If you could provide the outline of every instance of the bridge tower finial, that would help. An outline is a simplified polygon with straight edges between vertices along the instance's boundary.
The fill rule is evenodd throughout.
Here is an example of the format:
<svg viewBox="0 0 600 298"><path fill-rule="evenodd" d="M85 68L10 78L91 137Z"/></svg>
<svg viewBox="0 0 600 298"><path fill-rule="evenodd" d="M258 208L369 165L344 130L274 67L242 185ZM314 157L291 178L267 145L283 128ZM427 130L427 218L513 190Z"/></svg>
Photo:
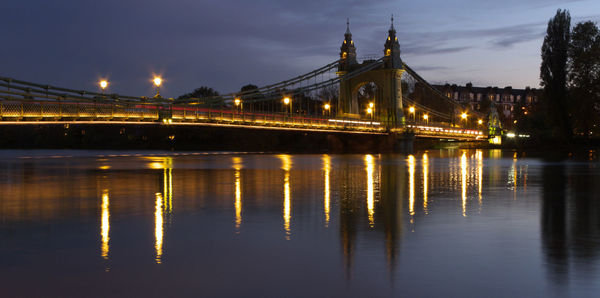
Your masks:
<svg viewBox="0 0 600 298"><path fill-rule="evenodd" d="M347 29L345 34L351 34L349 27L349 18L347 18Z"/></svg>
<svg viewBox="0 0 600 298"><path fill-rule="evenodd" d="M394 17L392 13L391 18L391 24L390 31L395 31L394 24Z"/></svg>

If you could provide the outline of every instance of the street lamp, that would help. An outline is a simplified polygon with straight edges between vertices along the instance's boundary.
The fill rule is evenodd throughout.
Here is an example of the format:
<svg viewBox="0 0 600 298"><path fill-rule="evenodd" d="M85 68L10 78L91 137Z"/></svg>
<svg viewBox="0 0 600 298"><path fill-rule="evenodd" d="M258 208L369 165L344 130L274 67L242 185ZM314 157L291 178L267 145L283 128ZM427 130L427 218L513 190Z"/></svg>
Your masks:
<svg viewBox="0 0 600 298"><path fill-rule="evenodd" d="M157 76L156 75L153 79L153 82L156 88L156 93L155 97L157 98L160 97L159 90L160 86L162 85L163 79L161 77Z"/></svg>
<svg viewBox="0 0 600 298"><path fill-rule="evenodd" d="M409 106L409 111L412 115L413 119L414 122L415 120L415 109L412 105L410 108Z"/></svg>
<svg viewBox="0 0 600 298"><path fill-rule="evenodd" d="M467 123L467 118L468 116L466 112L463 112L461 115L461 119L465 120L465 127Z"/></svg>
<svg viewBox="0 0 600 298"><path fill-rule="evenodd" d="M239 98L235 98L234 101L234 105L235 109L234 110L234 115L237 110L239 106L239 108L242 113L242 120L243 118L243 104L241 99Z"/></svg>
<svg viewBox="0 0 600 298"><path fill-rule="evenodd" d="M287 106L288 105L290 106L289 111L290 115L291 113L291 99L290 97L286 97L283 99L283 103Z"/></svg>
<svg viewBox="0 0 600 298"><path fill-rule="evenodd" d="M326 111L329 117L330 114L330 108L331 108L329 103L325 103L323 106L323 115L325 115Z"/></svg>
<svg viewBox="0 0 600 298"><path fill-rule="evenodd" d="M479 119L478 122L479 125L482 125L483 124L483 120L481 119Z"/></svg>
<svg viewBox="0 0 600 298"><path fill-rule="evenodd" d="M424 114L423 117L423 118L426 122L428 125L428 121L429 117L428 114Z"/></svg>
<svg viewBox="0 0 600 298"><path fill-rule="evenodd" d="M107 88L109 84L107 80L101 80L99 83L99 85L103 92L104 92L106 88Z"/></svg>
<svg viewBox="0 0 600 298"><path fill-rule="evenodd" d="M373 119L373 110L370 106L369 108L367 108L366 112L369 114L371 119Z"/></svg>

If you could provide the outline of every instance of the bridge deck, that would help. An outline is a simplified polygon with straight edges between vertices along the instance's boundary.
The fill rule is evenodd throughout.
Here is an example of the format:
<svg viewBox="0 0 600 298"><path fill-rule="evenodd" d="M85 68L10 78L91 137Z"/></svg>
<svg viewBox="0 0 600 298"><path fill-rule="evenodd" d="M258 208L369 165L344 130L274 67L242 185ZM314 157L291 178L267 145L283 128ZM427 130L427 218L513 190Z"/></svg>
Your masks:
<svg viewBox="0 0 600 298"><path fill-rule="evenodd" d="M73 102L43 101L12 101L0 100L0 125L55 124L67 123L94 124L188 125L194 125L224 127L241 127L259 129L293 130L367 134L412 133L417 137L471 140L485 140L486 136L480 131L461 128L453 128L435 124L427 125L409 125L399 128L387 129L384 124L376 121L338 118L279 113L250 113L238 111L231 109L214 109L184 105L171 105L167 106L152 104Z"/></svg>

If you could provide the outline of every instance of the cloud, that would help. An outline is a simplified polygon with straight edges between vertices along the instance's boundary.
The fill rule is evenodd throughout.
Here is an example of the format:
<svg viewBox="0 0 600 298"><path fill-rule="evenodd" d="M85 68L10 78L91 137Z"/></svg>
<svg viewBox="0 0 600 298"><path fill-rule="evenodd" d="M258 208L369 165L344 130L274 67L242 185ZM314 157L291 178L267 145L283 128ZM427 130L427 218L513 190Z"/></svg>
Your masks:
<svg viewBox="0 0 600 298"><path fill-rule="evenodd" d="M449 67L443 66L437 65L439 66L419 66L415 68L415 71L423 72L432 71L446 71L452 69Z"/></svg>
<svg viewBox="0 0 600 298"><path fill-rule="evenodd" d="M466 46L448 47L432 45L427 45L425 46L407 47L404 49L404 53L407 54L430 55L441 54L445 54L456 53L468 50L472 48L471 46Z"/></svg>

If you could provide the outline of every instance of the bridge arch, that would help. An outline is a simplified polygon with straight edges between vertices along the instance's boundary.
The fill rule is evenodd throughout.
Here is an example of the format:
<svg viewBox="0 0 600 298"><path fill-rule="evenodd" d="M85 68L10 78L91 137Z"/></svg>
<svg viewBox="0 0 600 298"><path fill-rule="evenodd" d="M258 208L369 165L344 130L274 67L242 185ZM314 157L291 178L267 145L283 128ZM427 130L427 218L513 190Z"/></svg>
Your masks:
<svg viewBox="0 0 600 298"><path fill-rule="evenodd" d="M352 97L351 99L354 105L358 106L358 114L362 117L371 117L375 118L378 114L379 104L383 96L382 91L382 82L369 81L365 81L359 83L353 87L352 92ZM373 104L372 111L373 115L368 115L367 110L371 102ZM369 94L362 95L362 91Z"/></svg>

